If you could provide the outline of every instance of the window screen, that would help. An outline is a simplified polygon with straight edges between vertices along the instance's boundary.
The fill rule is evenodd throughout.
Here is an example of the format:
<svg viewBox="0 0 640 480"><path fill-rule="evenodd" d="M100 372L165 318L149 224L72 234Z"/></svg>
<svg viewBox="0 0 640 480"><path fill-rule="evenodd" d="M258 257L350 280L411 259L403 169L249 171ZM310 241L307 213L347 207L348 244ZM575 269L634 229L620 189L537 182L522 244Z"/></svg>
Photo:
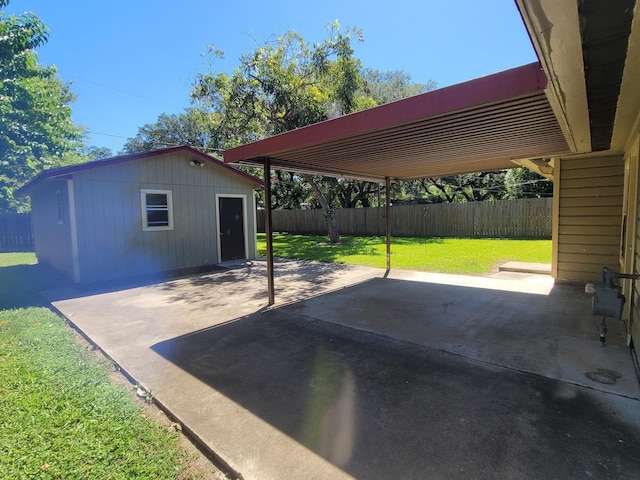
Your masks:
<svg viewBox="0 0 640 480"><path fill-rule="evenodd" d="M169 230L173 229L172 200L171 191L149 190L141 190L142 199L143 221L143 230Z"/></svg>

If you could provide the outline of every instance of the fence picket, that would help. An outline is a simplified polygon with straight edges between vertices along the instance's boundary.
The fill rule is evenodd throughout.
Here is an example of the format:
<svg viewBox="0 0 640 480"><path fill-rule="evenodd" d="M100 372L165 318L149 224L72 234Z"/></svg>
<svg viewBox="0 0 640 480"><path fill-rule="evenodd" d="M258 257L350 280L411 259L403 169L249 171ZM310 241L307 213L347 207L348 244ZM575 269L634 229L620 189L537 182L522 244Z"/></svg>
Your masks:
<svg viewBox="0 0 640 480"><path fill-rule="evenodd" d="M31 213L7 213L5 214L0 214L0 251L26 251L33 250L34 246L34 241L31 226Z"/></svg>
<svg viewBox="0 0 640 480"><path fill-rule="evenodd" d="M522 199L506 201L394 206L392 210L391 226L393 235L398 236L510 238L551 238L552 217L552 198L541 198L539 199ZM336 218L341 235L362 236L385 236L385 207L372 207L370 208L336 209ZM327 234L322 210L273 210L272 215L273 227L274 231L302 234ZM264 211L260 210L257 218L258 232L264 232Z"/></svg>

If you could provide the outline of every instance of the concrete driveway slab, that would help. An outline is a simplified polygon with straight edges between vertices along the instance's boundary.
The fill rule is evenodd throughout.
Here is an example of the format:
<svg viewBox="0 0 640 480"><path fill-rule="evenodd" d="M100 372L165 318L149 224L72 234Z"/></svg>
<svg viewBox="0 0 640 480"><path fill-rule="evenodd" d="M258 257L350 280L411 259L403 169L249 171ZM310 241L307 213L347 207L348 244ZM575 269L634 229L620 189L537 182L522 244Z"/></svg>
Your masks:
<svg viewBox="0 0 640 480"><path fill-rule="evenodd" d="M348 326L504 367L540 375L639 399L638 379L626 344L627 334L623 322L608 320L607 347L601 347L597 328L602 318L591 315L591 298L579 285L554 285L549 277L537 275L509 279L463 276L397 270L382 278L376 278L333 294L319 297L287 307L287 311L307 317ZM595 373L605 371L617 372L615 382L603 380Z"/></svg>
<svg viewBox="0 0 640 480"><path fill-rule="evenodd" d="M640 470L640 458L635 454L640 446L639 415L636 401L592 391L540 376L519 373L345 327L304 319L283 310L273 310L155 345L152 350L236 405L235 410L216 416L213 405L198 407L189 420L197 424L208 423L215 414L215 422L240 428L262 457L257 470L253 470L255 458L247 465L242 442L236 442L222 456L233 459L241 472L253 478L336 478L337 472L307 467L305 458L324 458L351 478L371 479L542 478L632 478ZM310 452L275 450L257 429L249 428L248 415L259 418L274 429ZM207 439L215 444L216 434Z"/></svg>
<svg viewBox="0 0 640 480"><path fill-rule="evenodd" d="M298 262L278 262L276 269L276 297L280 307L267 309L264 263L259 263L122 290L80 293L71 291L48 292L53 304L130 374L230 468L248 479L315 478L635 478L640 470L640 406L636 376L621 331L612 325L608 347L599 347L595 319L589 315L588 296L574 287L553 285L538 278L510 279L429 275L397 271L386 276L381 270Z"/></svg>

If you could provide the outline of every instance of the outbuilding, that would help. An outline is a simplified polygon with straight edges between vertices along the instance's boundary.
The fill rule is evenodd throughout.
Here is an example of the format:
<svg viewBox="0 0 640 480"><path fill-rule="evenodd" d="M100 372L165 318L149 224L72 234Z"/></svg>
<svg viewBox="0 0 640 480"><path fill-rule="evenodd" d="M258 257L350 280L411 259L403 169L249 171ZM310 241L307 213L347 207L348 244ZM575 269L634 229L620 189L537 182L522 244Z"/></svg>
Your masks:
<svg viewBox="0 0 640 480"><path fill-rule="evenodd" d="M93 283L140 275L148 275L213 265L228 261L253 259L256 255L255 191L262 188L262 181L186 145L165 149L122 156L44 171L19 190L18 194L31 197L33 231L35 238L35 249L39 262L48 265L78 283Z"/></svg>

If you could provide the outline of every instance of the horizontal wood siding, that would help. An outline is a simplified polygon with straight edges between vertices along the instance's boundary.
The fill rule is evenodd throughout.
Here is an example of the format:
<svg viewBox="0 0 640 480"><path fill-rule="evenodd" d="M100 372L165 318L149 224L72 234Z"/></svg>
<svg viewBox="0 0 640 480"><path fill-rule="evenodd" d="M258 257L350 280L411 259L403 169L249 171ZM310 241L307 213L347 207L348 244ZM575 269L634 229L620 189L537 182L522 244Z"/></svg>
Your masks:
<svg viewBox="0 0 640 480"><path fill-rule="evenodd" d="M558 241L557 250L558 280L575 281L600 281L603 266L618 270L622 215L624 175L624 165L622 157L608 157L587 159L563 159L559 161L560 175L559 196Z"/></svg>
<svg viewBox="0 0 640 480"><path fill-rule="evenodd" d="M640 138L636 132L635 138L630 149L627 153L627 158L630 163L630 169L635 169L634 174L630 174L629 189L629 205L635 203L635 219L635 237L632 241L633 261L633 273L640 275L640 176L637 169L640 168ZM630 315L628 327L636 354L640 351L640 281L631 281L631 295ZM630 205L628 214L632 215L633 209ZM640 363L635 366L640 368ZM632 217L628 217L630 222ZM638 361L637 355L635 360Z"/></svg>
<svg viewBox="0 0 640 480"><path fill-rule="evenodd" d="M96 282L126 276L155 273L214 264L217 262L217 247L215 194L246 194L249 232L248 238L250 259L255 256L255 236L253 232L255 205L253 185L230 172L212 165L201 167L188 165L190 159L184 151L77 172L75 176L79 260L82 282ZM174 229L163 231L142 231L141 189L168 190L172 191Z"/></svg>
<svg viewBox="0 0 640 480"><path fill-rule="evenodd" d="M393 236L497 238L550 238L552 226L551 218L552 198L505 201L396 206L392 208L391 231ZM384 236L386 227L385 208L376 208L336 209L336 216L339 232L343 235L366 236ZM327 234L322 210L276 210L272 212L273 227L274 231L302 234ZM258 229L264 231L264 212L260 211Z"/></svg>

